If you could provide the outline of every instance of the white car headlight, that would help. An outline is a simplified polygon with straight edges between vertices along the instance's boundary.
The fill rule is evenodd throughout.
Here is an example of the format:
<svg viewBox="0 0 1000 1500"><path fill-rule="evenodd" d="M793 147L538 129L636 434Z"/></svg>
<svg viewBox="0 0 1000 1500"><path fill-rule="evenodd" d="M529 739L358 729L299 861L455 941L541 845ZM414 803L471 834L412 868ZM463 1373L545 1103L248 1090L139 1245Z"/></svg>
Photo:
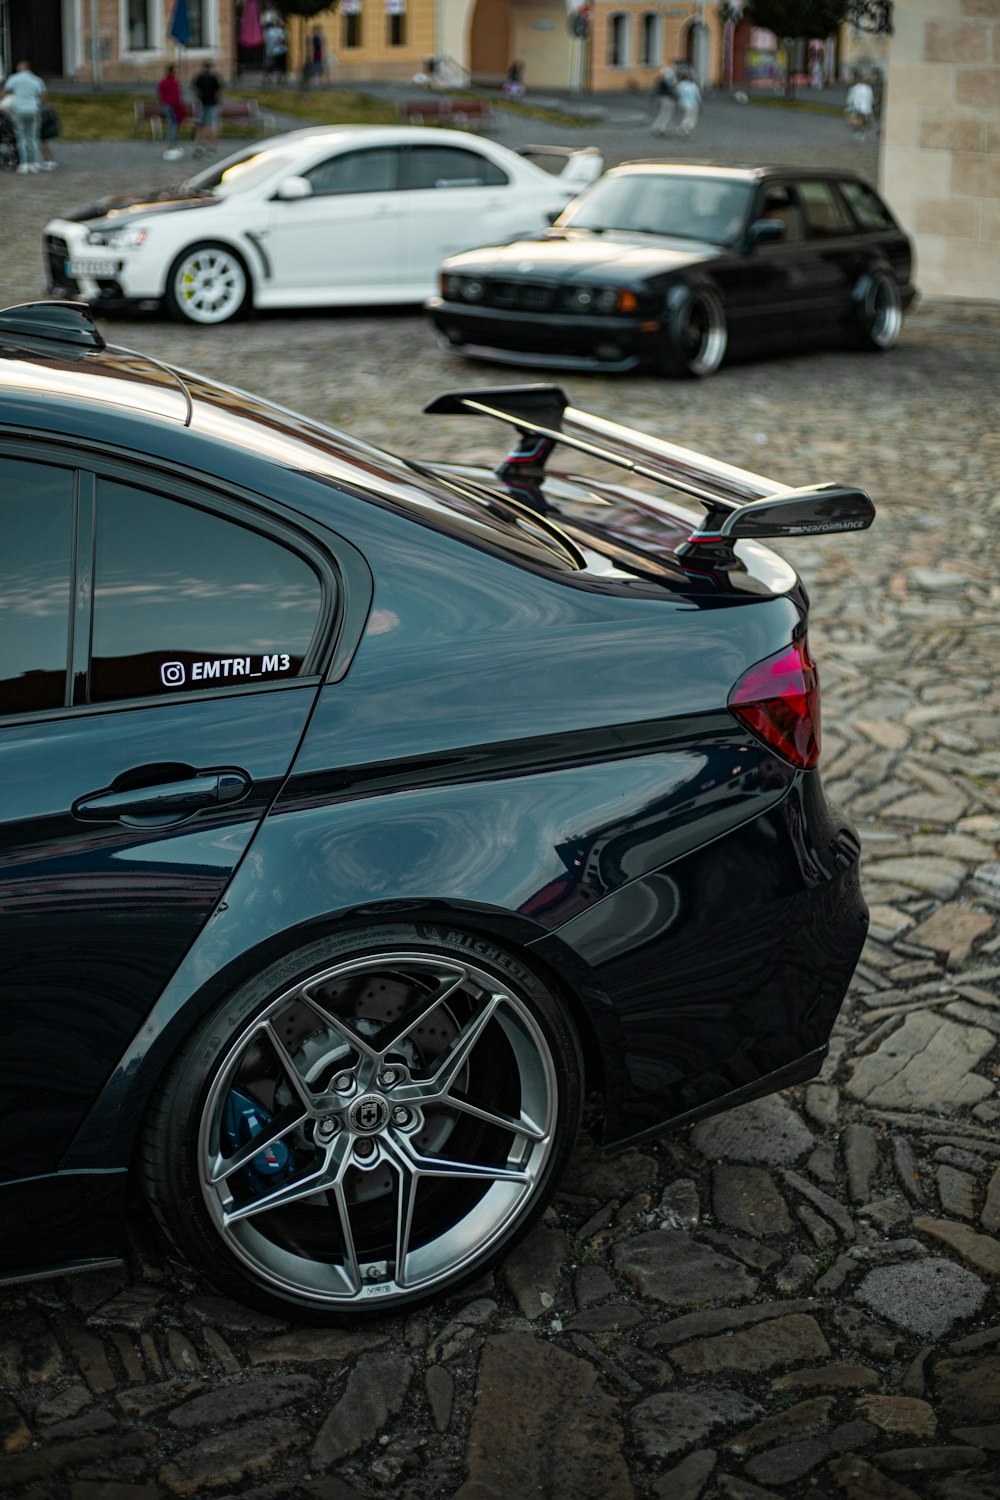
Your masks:
<svg viewBox="0 0 1000 1500"><path fill-rule="evenodd" d="M88 234L88 244L98 245L117 250L137 248L143 244L148 237L150 230L136 226L109 231L93 231Z"/></svg>

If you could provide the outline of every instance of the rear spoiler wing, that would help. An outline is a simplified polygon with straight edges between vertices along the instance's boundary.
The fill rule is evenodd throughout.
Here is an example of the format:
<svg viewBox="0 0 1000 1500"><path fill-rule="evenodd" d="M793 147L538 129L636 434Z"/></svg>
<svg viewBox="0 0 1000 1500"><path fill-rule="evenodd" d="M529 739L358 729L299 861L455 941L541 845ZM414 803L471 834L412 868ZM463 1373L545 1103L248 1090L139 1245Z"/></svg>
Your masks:
<svg viewBox="0 0 1000 1500"><path fill-rule="evenodd" d="M692 532L674 554L688 565L728 568L736 561L732 546L740 539L806 536L868 529L875 517L875 506L865 490L832 483L797 489L570 406L564 392L555 385L537 384L445 393L424 407L427 414L464 414L490 416L516 428L520 437L496 472L503 481L531 485L540 483L547 459L558 443L693 497L707 508L703 525ZM640 503L663 513L655 498L643 495Z"/></svg>

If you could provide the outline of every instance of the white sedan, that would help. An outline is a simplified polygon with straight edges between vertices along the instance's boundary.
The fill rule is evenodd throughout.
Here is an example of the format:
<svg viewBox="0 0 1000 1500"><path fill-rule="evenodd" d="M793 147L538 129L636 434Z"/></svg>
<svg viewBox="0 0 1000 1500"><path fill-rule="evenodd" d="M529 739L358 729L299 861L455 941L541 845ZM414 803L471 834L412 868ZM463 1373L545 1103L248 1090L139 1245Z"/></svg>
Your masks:
<svg viewBox="0 0 1000 1500"><path fill-rule="evenodd" d="M223 323L249 309L419 302L434 292L440 262L453 252L536 233L602 171L602 158L594 148L565 152L558 176L504 146L458 131L405 126L309 128L261 141L189 178L180 188L107 199L51 221L44 231L44 259L50 295L79 298L105 310L131 304L164 304L174 317L204 325Z"/></svg>

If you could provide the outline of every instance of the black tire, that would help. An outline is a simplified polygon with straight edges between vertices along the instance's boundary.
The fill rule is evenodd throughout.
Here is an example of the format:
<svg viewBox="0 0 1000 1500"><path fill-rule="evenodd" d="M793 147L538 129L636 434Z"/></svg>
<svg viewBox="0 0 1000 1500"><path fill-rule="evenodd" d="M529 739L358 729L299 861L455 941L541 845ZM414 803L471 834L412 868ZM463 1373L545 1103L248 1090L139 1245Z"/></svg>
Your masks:
<svg viewBox="0 0 1000 1500"><path fill-rule="evenodd" d="M716 372L724 358L728 342L728 331L721 299L711 287L676 287L670 297L665 324L666 339L662 362L664 374L702 379Z"/></svg>
<svg viewBox="0 0 1000 1500"><path fill-rule="evenodd" d="M165 303L170 316L177 321L203 326L215 326L243 316L251 303L252 289L250 274L241 255L229 245L208 241L189 246L176 257L168 273L165 290Z"/></svg>
<svg viewBox="0 0 1000 1500"><path fill-rule="evenodd" d="M883 352L896 344L902 324L902 310L899 289L894 277L886 270L876 269L864 274L855 286L852 297L854 339L858 347L868 351Z"/></svg>
<svg viewBox="0 0 1000 1500"><path fill-rule="evenodd" d="M341 934L316 942L272 965L225 1000L195 1029L162 1078L146 1113L140 1144L143 1181L155 1215L181 1253L229 1295L283 1317L302 1317L314 1323L410 1306L452 1290L508 1251L544 1210L574 1142L582 1109L582 1063L577 1035L565 1004L517 959L475 935L435 927L402 925Z"/></svg>

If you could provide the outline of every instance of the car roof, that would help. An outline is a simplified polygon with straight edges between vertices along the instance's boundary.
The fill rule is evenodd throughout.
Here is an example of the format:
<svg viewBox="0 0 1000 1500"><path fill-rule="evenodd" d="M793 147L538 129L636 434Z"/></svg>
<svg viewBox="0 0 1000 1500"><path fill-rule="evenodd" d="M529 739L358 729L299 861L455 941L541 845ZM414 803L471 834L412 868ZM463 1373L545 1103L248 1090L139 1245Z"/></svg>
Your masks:
<svg viewBox="0 0 1000 1500"><path fill-rule="evenodd" d="M819 178L864 181L854 170L827 167L730 165L722 166L710 163L665 162L661 159L638 159L622 163L608 171L605 176L623 175L633 172L674 177L696 177L701 180L707 177L723 181L755 183L769 180L808 179L813 180Z"/></svg>

